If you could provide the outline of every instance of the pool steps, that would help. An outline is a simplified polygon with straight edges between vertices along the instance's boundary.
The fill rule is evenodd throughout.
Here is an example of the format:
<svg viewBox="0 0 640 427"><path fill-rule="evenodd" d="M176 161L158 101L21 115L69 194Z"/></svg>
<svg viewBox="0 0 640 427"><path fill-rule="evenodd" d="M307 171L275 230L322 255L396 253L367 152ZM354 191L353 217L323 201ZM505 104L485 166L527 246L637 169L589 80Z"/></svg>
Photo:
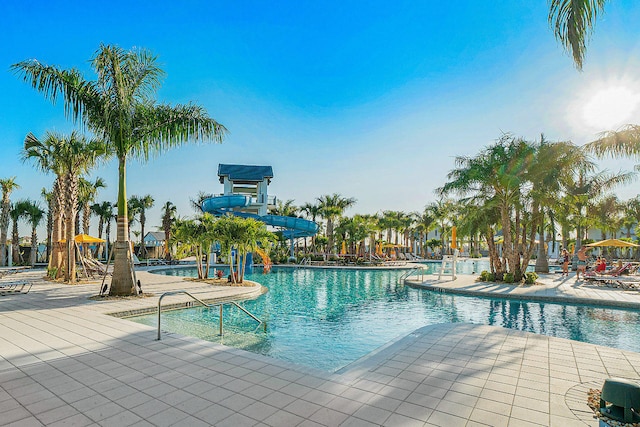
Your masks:
<svg viewBox="0 0 640 427"><path fill-rule="evenodd" d="M256 316L251 313L235 301L220 302L213 304L208 304L193 295L187 291L183 290L164 292L159 298L157 312L157 340L161 340L161 315L162 309L161 305L162 299L166 296L184 294L188 296L198 303L205 307L211 308L218 306L220 310L219 329L219 335L223 336L224 332L223 325L223 308L225 304L229 304L233 305L245 313L253 319L258 322L259 326L263 325L266 331L266 323L261 320Z"/></svg>

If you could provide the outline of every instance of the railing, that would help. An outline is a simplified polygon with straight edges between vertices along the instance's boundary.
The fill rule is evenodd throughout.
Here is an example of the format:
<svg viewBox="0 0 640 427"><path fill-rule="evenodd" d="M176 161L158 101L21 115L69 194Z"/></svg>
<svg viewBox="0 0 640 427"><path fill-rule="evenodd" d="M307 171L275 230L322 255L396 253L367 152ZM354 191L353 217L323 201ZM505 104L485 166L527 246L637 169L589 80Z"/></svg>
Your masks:
<svg viewBox="0 0 640 427"><path fill-rule="evenodd" d="M219 329L219 335L223 336L223 308L224 304L229 304L233 305L245 313L253 319L258 322L259 325L264 325L266 330L266 324L261 320L243 307L234 301L224 302L217 304L208 304L193 295L187 291L181 290L176 291L164 292L160 297L158 302L157 340L161 340L161 301L165 296L181 294L185 294L201 305L210 308L218 306L220 310Z"/></svg>
<svg viewBox="0 0 640 427"><path fill-rule="evenodd" d="M410 276L414 273L419 271L423 269L425 267L420 266L419 267L415 267L408 271L402 274L398 279L398 284L404 284L404 281Z"/></svg>

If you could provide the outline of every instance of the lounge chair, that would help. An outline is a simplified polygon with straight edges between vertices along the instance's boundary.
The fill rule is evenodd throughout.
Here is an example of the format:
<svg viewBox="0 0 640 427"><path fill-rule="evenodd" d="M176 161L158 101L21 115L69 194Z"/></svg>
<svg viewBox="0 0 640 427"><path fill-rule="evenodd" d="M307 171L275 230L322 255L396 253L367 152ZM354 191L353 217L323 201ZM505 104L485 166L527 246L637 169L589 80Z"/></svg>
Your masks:
<svg viewBox="0 0 640 427"><path fill-rule="evenodd" d="M32 285L25 282L19 283L10 283L4 284L0 289L0 296L4 296L12 294L25 294L29 293L30 289L31 289ZM28 284L28 287L25 292L25 286L26 288Z"/></svg>
<svg viewBox="0 0 640 427"><path fill-rule="evenodd" d="M596 272L595 270L591 270L585 274L585 278L600 277L617 277L623 274L629 274L633 267L633 263L626 263L624 265L612 268L612 269L601 272Z"/></svg>

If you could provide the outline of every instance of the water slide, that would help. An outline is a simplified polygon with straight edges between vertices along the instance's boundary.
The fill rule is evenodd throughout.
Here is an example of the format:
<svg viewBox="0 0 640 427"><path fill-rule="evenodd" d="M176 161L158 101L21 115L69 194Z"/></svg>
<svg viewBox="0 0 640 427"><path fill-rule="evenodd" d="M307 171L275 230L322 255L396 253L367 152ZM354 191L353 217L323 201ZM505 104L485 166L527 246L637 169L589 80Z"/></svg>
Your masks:
<svg viewBox="0 0 640 427"><path fill-rule="evenodd" d="M247 207L251 205L251 196L237 195L223 195L205 199L201 205L203 211L218 216L229 214L246 218L253 218L262 222L268 225L280 228L286 238L291 239L302 237L310 237L315 235L318 230L318 226L315 222L301 218L275 215L260 215L244 212L231 210L234 209Z"/></svg>

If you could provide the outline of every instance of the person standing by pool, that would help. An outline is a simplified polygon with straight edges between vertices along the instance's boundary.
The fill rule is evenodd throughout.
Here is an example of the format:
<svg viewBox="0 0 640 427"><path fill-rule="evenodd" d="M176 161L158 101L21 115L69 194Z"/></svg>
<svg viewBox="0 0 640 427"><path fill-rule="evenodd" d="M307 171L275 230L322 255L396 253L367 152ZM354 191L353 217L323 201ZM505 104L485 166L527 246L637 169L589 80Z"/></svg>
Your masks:
<svg viewBox="0 0 640 427"><path fill-rule="evenodd" d="M587 248L583 245L578 252L577 254L578 258L578 262L576 276L576 280L580 280L580 273L582 272L584 277L585 271L586 273L587 257L586 252Z"/></svg>
<svg viewBox="0 0 640 427"><path fill-rule="evenodd" d="M565 249L563 249L562 254L562 276L564 276L568 277L569 256L569 252Z"/></svg>

